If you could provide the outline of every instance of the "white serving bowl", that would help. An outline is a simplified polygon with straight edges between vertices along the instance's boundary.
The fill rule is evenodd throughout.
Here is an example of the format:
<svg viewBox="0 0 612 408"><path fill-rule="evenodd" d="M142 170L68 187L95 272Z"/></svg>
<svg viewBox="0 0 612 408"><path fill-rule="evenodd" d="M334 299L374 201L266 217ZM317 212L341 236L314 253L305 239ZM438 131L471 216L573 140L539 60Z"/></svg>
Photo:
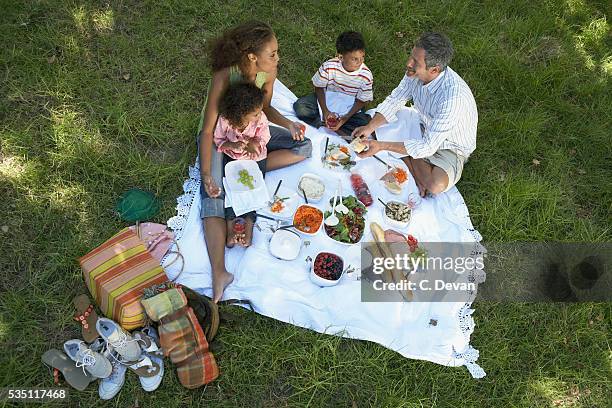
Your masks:
<svg viewBox="0 0 612 408"><path fill-rule="evenodd" d="M383 205L382 209L382 213L386 223L387 223L391 226L401 229L404 229L408 227L410 223L410 221L412 217L412 210L410 210L410 217L408 221L404 222L395 220L389 217L386 213L386 209ZM394 200L390 200L386 202L388 206L390 203L396 203L407 206L407 204L399 201Z"/></svg>
<svg viewBox="0 0 612 408"><path fill-rule="evenodd" d="M346 266L345 262L342 256L335 254L334 255L338 256L342 262L342 272L340 276L337 280L330 280L323 278L319 276L315 273L314 268L316 258L319 254L324 252L327 253L332 253L327 251L319 252L312 261L310 269L310 273L309 276L311 281L315 284L322 287L328 287L337 285L342 278L343 277Z"/></svg>
<svg viewBox="0 0 612 408"><path fill-rule="evenodd" d="M294 227L297 232L304 235L313 236L317 234L322 227L321 227L323 223L323 217L322 220L319 226L315 231L311 232L305 232L301 230L296 227ZM300 208L305 207L309 207L314 208L321 212L322 216L324 214L322 210L315 206L308 204L303 204L299 206L298 206L292 218L293 224L295 224L295 216L300 209Z"/></svg>
<svg viewBox="0 0 612 408"><path fill-rule="evenodd" d="M309 203L312 202L319 202L325 194L325 184L322 178L315 174L311 173L304 173L300 178L297 185L297 192L299 196L303 198L303 194L301 189L300 188L300 184L303 178L310 178L316 180L321 183L324 189L323 192L320 197L311 197L307 196Z"/></svg>
<svg viewBox="0 0 612 408"><path fill-rule="evenodd" d="M269 248L270 253L277 258L289 261L297 258L301 249L302 243L301 237L295 232L285 229L280 229L275 231L270 241Z"/></svg>

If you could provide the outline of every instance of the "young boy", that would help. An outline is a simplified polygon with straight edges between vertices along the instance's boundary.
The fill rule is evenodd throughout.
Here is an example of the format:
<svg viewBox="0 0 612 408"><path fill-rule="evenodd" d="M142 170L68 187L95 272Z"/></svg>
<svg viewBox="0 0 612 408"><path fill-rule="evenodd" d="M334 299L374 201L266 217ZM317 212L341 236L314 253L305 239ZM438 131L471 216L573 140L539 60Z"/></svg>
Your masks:
<svg viewBox="0 0 612 408"><path fill-rule="evenodd" d="M365 113L364 106L373 99L373 77L371 72L364 63L365 55L365 43L363 37L359 32L348 31L340 34L336 41L337 57L331 59L324 62L312 78L312 82L315 88L315 93L300 98L293 105L298 118L317 128L323 125L343 136L349 136L355 128L368 124L371 118Z"/></svg>

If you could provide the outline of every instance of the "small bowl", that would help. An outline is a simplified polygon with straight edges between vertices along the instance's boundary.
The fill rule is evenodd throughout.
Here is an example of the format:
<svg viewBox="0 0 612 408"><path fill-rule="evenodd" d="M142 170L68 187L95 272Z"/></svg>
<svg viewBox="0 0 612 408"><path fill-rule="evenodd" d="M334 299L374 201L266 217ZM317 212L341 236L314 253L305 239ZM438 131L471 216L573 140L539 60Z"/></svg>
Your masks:
<svg viewBox="0 0 612 408"><path fill-rule="evenodd" d="M323 187L323 191L320 197L311 197L307 195L308 201L311 202L319 202L325 194L325 184L322 178L315 174L311 173L304 173L300 178L297 185L297 191L299 196L303 198L303 194L301 189L300 186L301 183L304 178L310 178L316 180L321 183Z"/></svg>
<svg viewBox="0 0 612 408"><path fill-rule="evenodd" d="M311 264L309 277L312 282L317 285L323 287L328 287L337 285L342 278L344 274L345 266L346 268L345 262L342 256L335 254L342 262L342 272L340 276L337 280L329 280L321 277L315 273L314 268L316 257L312 260ZM328 253L330 252L324 251L317 254L317 256L323 252Z"/></svg>
<svg viewBox="0 0 612 408"><path fill-rule="evenodd" d="M386 207L383 206L382 209L383 216L386 222L387 223L391 226L401 229L407 228L409 226L411 218L412 218L412 209L410 209L410 216L409 220L404 222L395 220L388 216L386 212ZM407 204L399 201L393 200L389 200L388 202L387 200L387 205L391 203L395 203L407 206Z"/></svg>
<svg viewBox="0 0 612 408"><path fill-rule="evenodd" d="M298 207L292 218L294 226L295 224L295 215L299 212L301 208L306 207L313 208L320 212L321 214L321 221L318 227L312 232L307 232L303 231L296 227L294 227L295 230L300 233L305 235L312 236L316 235L319 231L320 230L324 220L323 219L323 211L316 207L308 204L303 204L299 206Z"/></svg>
<svg viewBox="0 0 612 408"><path fill-rule="evenodd" d="M270 253L278 259L290 261L297 258L301 249L302 243L302 238L295 232L285 229L280 229L275 231L270 241L269 248Z"/></svg>

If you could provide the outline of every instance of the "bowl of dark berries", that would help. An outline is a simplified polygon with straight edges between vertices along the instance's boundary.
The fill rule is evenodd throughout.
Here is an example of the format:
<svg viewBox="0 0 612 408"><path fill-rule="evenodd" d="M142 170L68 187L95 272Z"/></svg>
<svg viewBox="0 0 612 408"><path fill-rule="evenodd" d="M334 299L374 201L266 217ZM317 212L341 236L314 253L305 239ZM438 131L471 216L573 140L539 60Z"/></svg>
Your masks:
<svg viewBox="0 0 612 408"><path fill-rule="evenodd" d="M320 252L316 257L312 263L310 275L311 281L317 285L323 287L336 285L340 280L342 276L344 268L344 261L340 256L327 252Z"/></svg>

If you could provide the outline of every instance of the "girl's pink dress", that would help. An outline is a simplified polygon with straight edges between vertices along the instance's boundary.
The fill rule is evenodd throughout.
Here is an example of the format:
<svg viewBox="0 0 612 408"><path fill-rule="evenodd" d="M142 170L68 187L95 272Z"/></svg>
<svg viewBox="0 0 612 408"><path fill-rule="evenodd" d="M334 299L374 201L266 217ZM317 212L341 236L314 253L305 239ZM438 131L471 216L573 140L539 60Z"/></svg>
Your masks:
<svg viewBox="0 0 612 408"><path fill-rule="evenodd" d="M215 145L217 146L219 152L221 152L236 160L253 160L258 161L267 157L267 151L266 146L270 138L269 123L265 114L262 112L258 121L252 122L241 132L232 127L226 119L220 115L213 136ZM260 147L260 152L258 155L252 154L242 151L236 151L224 148L223 143L227 141L233 142L240 141L249 141L254 139Z"/></svg>

